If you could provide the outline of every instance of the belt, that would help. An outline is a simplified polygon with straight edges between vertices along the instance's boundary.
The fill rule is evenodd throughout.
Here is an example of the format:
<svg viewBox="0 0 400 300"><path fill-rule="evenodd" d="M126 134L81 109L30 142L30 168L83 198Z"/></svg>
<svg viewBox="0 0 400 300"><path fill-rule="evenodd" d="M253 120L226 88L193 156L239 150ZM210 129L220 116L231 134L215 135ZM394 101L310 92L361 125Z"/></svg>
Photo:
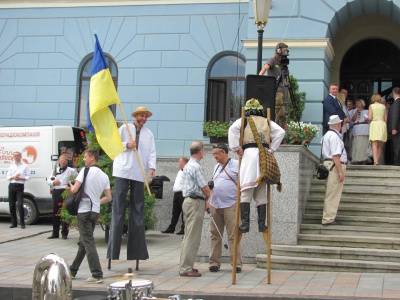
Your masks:
<svg viewBox="0 0 400 300"><path fill-rule="evenodd" d="M18 183L10 183L10 185L21 186L25 185L24 184Z"/></svg>
<svg viewBox="0 0 400 300"><path fill-rule="evenodd" d="M258 147L257 143L248 143L242 146L243 151L244 150L248 148L258 148ZM263 147L269 149L269 145L266 143L262 143Z"/></svg>
<svg viewBox="0 0 400 300"><path fill-rule="evenodd" d="M190 196L190 195L187 197L194 199L206 200L205 199L205 197L199 196Z"/></svg>
<svg viewBox="0 0 400 300"><path fill-rule="evenodd" d="M353 124L353 125L357 125L366 124L370 124L366 122L358 122Z"/></svg>
<svg viewBox="0 0 400 300"><path fill-rule="evenodd" d="M324 159L324 161L333 161L333 159ZM341 164L347 165L347 162L341 162Z"/></svg>

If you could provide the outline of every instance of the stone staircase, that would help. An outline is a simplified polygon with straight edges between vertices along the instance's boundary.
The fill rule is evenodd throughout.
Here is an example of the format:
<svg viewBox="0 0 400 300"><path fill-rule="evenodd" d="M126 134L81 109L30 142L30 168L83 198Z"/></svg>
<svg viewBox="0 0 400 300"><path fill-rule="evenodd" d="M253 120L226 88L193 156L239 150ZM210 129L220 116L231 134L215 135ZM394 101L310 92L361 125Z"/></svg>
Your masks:
<svg viewBox="0 0 400 300"><path fill-rule="evenodd" d="M341 223L337 226L321 226L321 220L325 190L325 182L314 179L310 191L301 227L297 246L272 245L271 260L272 269L366 272L400 272L400 167L388 166L354 166L350 165L347 169L344 189L336 220ZM257 265L262 268L266 268L266 254L257 255Z"/></svg>

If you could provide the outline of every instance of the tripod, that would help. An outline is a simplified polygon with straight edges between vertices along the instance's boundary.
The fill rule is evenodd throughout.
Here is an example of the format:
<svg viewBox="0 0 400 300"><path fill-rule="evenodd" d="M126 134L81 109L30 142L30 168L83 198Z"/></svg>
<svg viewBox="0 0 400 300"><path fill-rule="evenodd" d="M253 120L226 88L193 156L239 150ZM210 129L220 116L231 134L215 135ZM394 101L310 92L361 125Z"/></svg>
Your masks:
<svg viewBox="0 0 400 300"><path fill-rule="evenodd" d="M295 121L300 122L300 118L298 109L296 101L296 99L294 96L292 85L289 74L289 70L287 64L282 64L282 74L277 77L275 89L275 94L277 94L278 89L281 87L283 95L283 104L282 104L285 108L285 114L287 117L289 110L289 101L288 96L290 96L291 105L295 113ZM276 117L277 119L277 115L276 113ZM275 105L278 106L278 104Z"/></svg>

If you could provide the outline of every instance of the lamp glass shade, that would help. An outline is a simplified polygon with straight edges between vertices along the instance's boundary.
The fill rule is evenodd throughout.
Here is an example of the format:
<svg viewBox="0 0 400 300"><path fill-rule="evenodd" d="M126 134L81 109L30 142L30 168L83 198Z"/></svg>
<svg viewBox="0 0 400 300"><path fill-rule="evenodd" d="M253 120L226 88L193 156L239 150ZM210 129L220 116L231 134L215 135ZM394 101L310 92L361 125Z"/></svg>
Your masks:
<svg viewBox="0 0 400 300"><path fill-rule="evenodd" d="M272 2L272 0L253 0L253 6L254 12L255 24L264 26L267 24L270 11Z"/></svg>

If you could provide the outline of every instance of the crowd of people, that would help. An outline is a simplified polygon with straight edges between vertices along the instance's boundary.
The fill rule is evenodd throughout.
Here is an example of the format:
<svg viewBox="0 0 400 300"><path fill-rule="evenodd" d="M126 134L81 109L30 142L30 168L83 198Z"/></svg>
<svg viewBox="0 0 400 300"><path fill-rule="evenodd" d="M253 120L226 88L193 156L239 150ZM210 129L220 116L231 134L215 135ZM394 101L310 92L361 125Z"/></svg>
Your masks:
<svg viewBox="0 0 400 300"><path fill-rule="evenodd" d="M245 107L245 120L238 119L230 126L228 136L229 144L220 143L213 146L212 154L216 162L211 182L207 181L200 163L204 156L204 144L200 141L194 141L190 147L190 159L181 156L178 163L179 170L175 180L172 217L170 225L161 233L173 233L181 215L182 219L181 229L177 234L183 235L178 273L185 277L200 277L201 273L193 266L200 244L205 211L210 214L210 241L209 272L218 272L221 266L222 244L223 234L226 229L231 266L236 259L236 272L241 272L243 266L241 244L234 259L234 245L237 199L240 193L240 232L247 233L250 229L250 203L256 201L259 232L267 232L266 157L276 151L283 140L286 120L282 89L286 82L281 82L277 88L276 101L276 123L266 118L263 106L255 99L247 100ZM96 166L100 155L97 150L89 149L84 152L85 167L78 173L68 166L68 159L64 154L58 158L59 167L55 167L47 181L51 188L54 207L53 218L53 232L49 239L59 239L60 225L62 238L67 240L69 228L58 215L62 192L69 187L74 194L82 185L83 195L77 217L79 232L78 252L70 268L72 279L76 276L83 260L86 255L92 275L86 283L102 283L103 275L93 235L101 204L112 201L112 214L107 253L108 260L119 260L127 204L130 208L128 226L127 259L139 261L149 259L145 237L144 214L144 187L147 172L150 178L156 177L156 149L153 133L144 125L153 114L143 106L139 106L132 114L134 122L120 127L119 131L124 151L115 158L113 165L113 176L115 180L114 192L111 196L109 177ZM384 99L378 94L373 94L368 109L363 99L347 100L348 92L344 87L339 91L338 84L330 84L328 96L323 101L323 121L324 135L321 141L321 154L326 168L330 171L326 181L326 191L321 225L337 225L336 216L341 197L347 164L366 164L370 162L375 165L387 164L400 165L400 88L396 87L392 92L394 102ZM8 170L11 228L17 227L17 206L19 213L21 228L25 228L24 220L23 199L24 183L30 180L29 168L21 162L21 153L13 153L14 162ZM260 73L278 77L282 75L279 54L288 50L287 44L280 43L276 46L274 58L269 59ZM238 160L229 158L229 150L235 152L241 162L240 169ZM70 176L77 176L75 183L69 182Z"/></svg>
<svg viewBox="0 0 400 300"><path fill-rule="evenodd" d="M358 100L347 99L348 92L344 87L340 91L337 84L331 84L329 90L329 94L324 100L324 134L329 130L328 119L333 115L337 115L342 121L342 125L340 130L341 138L344 143L348 158L350 164L361 165L373 164L374 165L400 165L398 160L399 154L399 144L397 132L398 125L397 124L399 111L396 100L399 96L400 89L395 87L392 91L393 99L384 99L378 94L372 95L368 109L366 107L366 103L364 99L356 99Z"/></svg>

